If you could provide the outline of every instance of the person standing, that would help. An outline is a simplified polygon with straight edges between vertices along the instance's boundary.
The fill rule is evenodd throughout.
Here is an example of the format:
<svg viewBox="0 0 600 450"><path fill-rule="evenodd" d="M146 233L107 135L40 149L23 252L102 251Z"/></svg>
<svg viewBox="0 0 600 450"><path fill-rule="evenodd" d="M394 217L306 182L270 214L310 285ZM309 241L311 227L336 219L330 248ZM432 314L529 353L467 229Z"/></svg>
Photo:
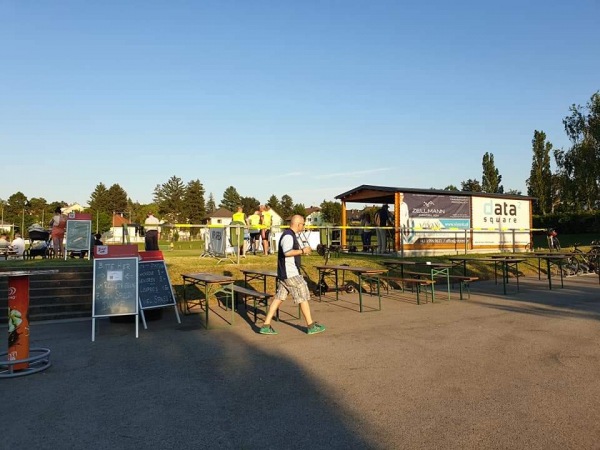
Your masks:
<svg viewBox="0 0 600 450"><path fill-rule="evenodd" d="M307 334L315 334L325 331L325 327L313 321L309 304L310 293L306 282L300 273L301 261L301 256L311 254L310 246L302 247L298 239L298 234L303 230L305 221L301 215L293 215L289 229L284 230L279 241L277 260L277 274L279 282L279 287L262 326L259 332L266 335L274 335L278 333L271 327L271 322L276 312L288 295L292 295L294 303L299 305L307 326Z"/></svg>
<svg viewBox="0 0 600 450"><path fill-rule="evenodd" d="M56 257L60 257L64 256L64 247L63 242L65 234L66 225L67 219L66 215L62 214L61 208L57 207L54 212L55 213L51 220L49 224L51 228L51 233L54 255Z"/></svg>
<svg viewBox="0 0 600 450"><path fill-rule="evenodd" d="M159 226L160 222L159 219L154 216L152 211L147 216L144 224L145 234L145 250L148 251L159 250L159 246L158 242L159 238Z"/></svg>
<svg viewBox="0 0 600 450"><path fill-rule="evenodd" d="M271 231L272 219L271 207L268 205L261 206L261 215L262 223L261 234L263 250L264 255L268 255L269 251L269 240Z"/></svg>
<svg viewBox="0 0 600 450"><path fill-rule="evenodd" d="M391 224L388 204L384 204L375 214L375 225L377 226L376 230L378 250L378 254L384 254L387 249L387 230L383 228Z"/></svg>
<svg viewBox="0 0 600 450"><path fill-rule="evenodd" d="M247 222L249 228L250 240L250 244L249 251L253 251L254 254L256 254L259 242L260 236L260 211L256 210L253 214L248 217Z"/></svg>
<svg viewBox="0 0 600 450"><path fill-rule="evenodd" d="M245 244L244 239L244 228L246 225L246 216L241 205L237 207L237 212L233 213L230 231L231 240L233 247L238 247L240 256L245 258L245 253L244 248Z"/></svg>
<svg viewBox="0 0 600 450"><path fill-rule="evenodd" d="M360 223L362 228L361 230L362 236L363 252L367 252L367 251L371 250L371 241L372 231L369 227L371 226L371 222L370 215L368 211L364 211Z"/></svg>
<svg viewBox="0 0 600 450"><path fill-rule="evenodd" d="M409 212L409 208L407 204L404 200L405 197L403 193L399 193L400 207L400 224L401 230L404 236L408 237L411 232Z"/></svg>

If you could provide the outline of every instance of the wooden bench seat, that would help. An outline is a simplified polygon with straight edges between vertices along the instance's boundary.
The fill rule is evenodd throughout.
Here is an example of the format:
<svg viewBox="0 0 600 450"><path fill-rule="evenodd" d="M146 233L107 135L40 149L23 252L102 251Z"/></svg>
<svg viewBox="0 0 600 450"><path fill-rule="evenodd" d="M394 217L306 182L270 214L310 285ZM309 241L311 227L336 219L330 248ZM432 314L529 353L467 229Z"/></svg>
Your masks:
<svg viewBox="0 0 600 450"><path fill-rule="evenodd" d="M245 306L249 298L253 300L254 318L254 322L256 322L257 312L257 302L263 301L268 308L268 300L274 295L259 291L253 289L233 284L222 288L226 291L231 291L235 294L234 301L234 305L237 305L237 300L240 296L244 301ZM266 315L266 309L265 312Z"/></svg>
<svg viewBox="0 0 600 450"><path fill-rule="evenodd" d="M463 290L466 290L470 299L470 283L480 280L478 279L480 278L472 276L452 275L436 274L433 279L444 280L449 279L451 284L458 282L459 284L459 297L461 301L463 298ZM404 274L419 277L427 278L431 279L431 274L429 273L421 272L405 271Z"/></svg>
<svg viewBox="0 0 600 450"><path fill-rule="evenodd" d="M425 291L427 302L427 297L431 291L431 286L437 282L429 278L411 277L404 277L388 275L380 275L373 277L363 277L363 280L369 283L370 288L379 281L387 281L386 289L389 294L389 281L400 284L403 291L408 284L412 288L416 288L416 294L417 304L420 305L420 293L422 289Z"/></svg>

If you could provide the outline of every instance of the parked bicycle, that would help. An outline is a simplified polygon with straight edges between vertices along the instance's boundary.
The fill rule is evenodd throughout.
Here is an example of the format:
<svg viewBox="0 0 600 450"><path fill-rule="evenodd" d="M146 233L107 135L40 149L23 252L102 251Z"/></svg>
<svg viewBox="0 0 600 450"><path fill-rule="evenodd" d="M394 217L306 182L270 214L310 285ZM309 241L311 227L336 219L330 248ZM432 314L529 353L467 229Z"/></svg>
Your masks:
<svg viewBox="0 0 600 450"><path fill-rule="evenodd" d="M592 246L589 251L585 252L579 248L582 244L578 243L574 243L570 255L567 260L567 267L574 272L574 274L598 272L599 268L598 266L599 248L594 246L596 241L592 241Z"/></svg>

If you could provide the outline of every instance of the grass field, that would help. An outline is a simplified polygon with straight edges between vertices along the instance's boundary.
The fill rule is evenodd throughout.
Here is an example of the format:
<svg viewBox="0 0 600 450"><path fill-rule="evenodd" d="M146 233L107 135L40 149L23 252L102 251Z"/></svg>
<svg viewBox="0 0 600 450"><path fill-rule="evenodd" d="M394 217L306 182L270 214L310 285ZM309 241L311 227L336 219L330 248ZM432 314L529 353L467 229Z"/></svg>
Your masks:
<svg viewBox="0 0 600 450"><path fill-rule="evenodd" d="M239 268L249 268L265 270L276 270L277 260L277 255L249 255L245 258L241 258L239 265L228 260L219 263L217 259L210 257L201 257L203 250L203 244L199 241L192 242L176 242L171 250L169 242L161 242L160 247L163 252L168 269L172 284L178 288L182 283L181 275L185 273L206 272L229 275L237 279L244 279ZM33 260L18 260L0 261L0 267L13 270L20 269L32 270L65 265L92 265L87 259L74 259L62 260L50 259L44 260L37 258ZM356 266L381 268L383 259L392 257L359 253L341 253L332 255L329 264L346 264ZM325 262L323 257L314 252L312 255L303 257L303 269L311 287L316 286L319 271L314 267ZM493 269L489 264L468 263L469 273L484 279L489 279L494 276ZM561 236L562 251L569 251L572 244L577 242L589 244L597 236L583 235ZM531 259L519 265L520 272L524 275L537 275L537 260ZM430 257L406 258L418 261L425 261L448 262L447 257L443 256ZM545 236L537 236L535 250L547 250L547 244ZM478 254L470 256L476 257L491 256ZM268 286L268 290L273 290L275 286ZM584 246L581 250L586 251L589 247ZM143 251L143 243L139 248Z"/></svg>

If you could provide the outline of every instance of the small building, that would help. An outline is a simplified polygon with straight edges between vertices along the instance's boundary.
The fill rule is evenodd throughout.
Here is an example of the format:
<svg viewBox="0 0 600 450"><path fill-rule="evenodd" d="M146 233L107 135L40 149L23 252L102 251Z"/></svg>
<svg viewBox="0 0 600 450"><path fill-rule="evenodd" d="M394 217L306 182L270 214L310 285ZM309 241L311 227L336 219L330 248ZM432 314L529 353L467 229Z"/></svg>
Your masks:
<svg viewBox="0 0 600 450"><path fill-rule="evenodd" d="M106 243L134 243L143 242L144 238L139 232L139 226L133 223L121 215L117 214L113 214L112 219L112 225L109 231L103 235L103 240Z"/></svg>
<svg viewBox="0 0 600 450"><path fill-rule="evenodd" d="M320 226L324 225L323 217L321 212L321 208L312 206L306 208L306 213L305 222L307 226Z"/></svg>
<svg viewBox="0 0 600 450"><path fill-rule="evenodd" d="M62 213L67 215L74 212L79 213L84 211L86 207L83 206L78 203L74 203L66 207L61 208Z"/></svg>
<svg viewBox="0 0 600 450"><path fill-rule="evenodd" d="M232 221L232 217L233 213L227 208L222 207L217 209L208 215L205 220L207 225L221 225L225 226L230 225Z"/></svg>
<svg viewBox="0 0 600 450"><path fill-rule="evenodd" d="M450 250L460 253L471 251L489 252L506 250L513 251L524 251L532 246L532 205L533 197L475 192L453 191L362 185L335 197L342 202L342 245L346 245L346 226L350 224L347 203L370 203L393 206L394 228L389 230L393 238L393 251L414 254L425 254L446 253Z"/></svg>

